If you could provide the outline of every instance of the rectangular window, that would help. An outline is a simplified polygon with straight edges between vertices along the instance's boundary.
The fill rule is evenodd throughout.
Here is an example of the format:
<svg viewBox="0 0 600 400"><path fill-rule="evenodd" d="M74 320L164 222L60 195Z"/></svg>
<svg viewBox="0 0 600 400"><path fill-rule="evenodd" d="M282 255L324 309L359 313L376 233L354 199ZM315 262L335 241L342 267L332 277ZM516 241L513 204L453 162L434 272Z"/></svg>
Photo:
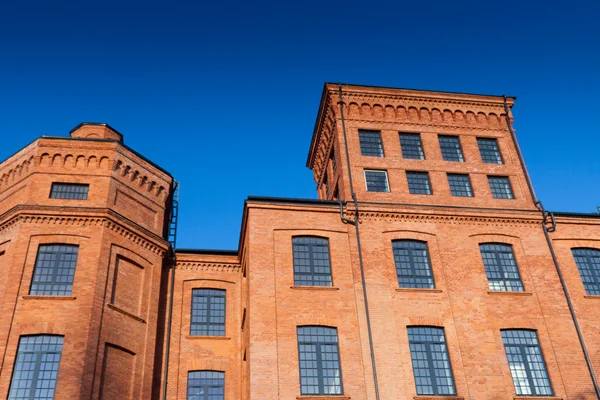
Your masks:
<svg viewBox="0 0 600 400"><path fill-rule="evenodd" d="M50 198L63 199L68 199L87 200L88 194L89 184L59 183L54 182L51 188Z"/></svg>
<svg viewBox="0 0 600 400"><path fill-rule="evenodd" d="M514 199L514 197L511 186L510 181L508 177L498 176L488 176L488 180L490 188L493 198L506 199Z"/></svg>
<svg viewBox="0 0 600 400"><path fill-rule="evenodd" d="M429 176L427 172L419 172L407 171L406 173L409 190L410 194L432 194L431 186Z"/></svg>
<svg viewBox="0 0 600 400"><path fill-rule="evenodd" d="M297 327L299 355L301 395L343 395L342 382L337 330L338 329L320 326Z"/></svg>
<svg viewBox="0 0 600 400"><path fill-rule="evenodd" d="M517 395L522 396L530 395L535 396L552 396L553 394L543 357L536 332L528 330L502 330L501 333L510 370Z"/></svg>
<svg viewBox="0 0 600 400"><path fill-rule="evenodd" d="M294 270L294 285L301 286L332 286L332 279L329 250L329 241L325 238L306 236L292 237Z"/></svg>
<svg viewBox="0 0 600 400"><path fill-rule="evenodd" d="M503 164L503 160L498 146L497 139L493 138L477 138L477 141L483 163L499 164Z"/></svg>
<svg viewBox="0 0 600 400"><path fill-rule="evenodd" d="M480 250L488 281L489 291L524 291L517 264L514 257L512 246L498 243L490 243L488 244L480 244Z"/></svg>
<svg viewBox="0 0 600 400"><path fill-rule="evenodd" d="M224 400L224 372L216 371L188 371L188 379L187 400Z"/></svg>
<svg viewBox="0 0 600 400"><path fill-rule="evenodd" d="M408 327L408 335L414 376L416 387L417 395L456 395L450 361L445 340L444 330L442 328L428 327Z"/></svg>
<svg viewBox="0 0 600 400"><path fill-rule="evenodd" d="M39 295L68 296L72 295L72 289L78 254L78 246L74 245L60 244L52 244L48 245L39 245L30 291L29 295Z"/></svg>
<svg viewBox="0 0 600 400"><path fill-rule="evenodd" d="M368 192L390 192L388 181L387 172L380 170L364 170L365 175L366 187Z"/></svg>
<svg viewBox="0 0 600 400"><path fill-rule="evenodd" d="M420 134L408 133L400 133L400 141L403 158L410 159L417 159L421 160L425 159L423 148L421 140Z"/></svg>
<svg viewBox="0 0 600 400"><path fill-rule="evenodd" d="M444 160L449 161L464 162L464 158L459 138L458 136L438 135L441 152Z"/></svg>
<svg viewBox="0 0 600 400"><path fill-rule="evenodd" d="M42 335L35 336L21 336L19 342L17 354L9 392L8 399L13 400L50 400L54 399L56 385L64 339L62 336Z"/></svg>
<svg viewBox="0 0 600 400"><path fill-rule="evenodd" d="M473 192L469 176L465 174L447 174L449 184L452 196L465 197L473 197Z"/></svg>
<svg viewBox="0 0 600 400"><path fill-rule="evenodd" d="M191 336L225 336L225 321L226 291L217 289L192 289L192 295L190 333Z"/></svg>
<svg viewBox="0 0 600 400"><path fill-rule="evenodd" d="M434 288L434 282L428 253L427 244L423 242L411 240L394 240L392 244L398 282L400 288Z"/></svg>
<svg viewBox="0 0 600 400"><path fill-rule="evenodd" d="M572 253L576 263L587 295L600 295L600 250L594 249L579 248L577 249L572 249Z"/></svg>
<svg viewBox="0 0 600 400"><path fill-rule="evenodd" d="M364 156L384 157L384 152L382 140L380 131L375 131L359 130L359 137L360 141L361 153Z"/></svg>
<svg viewBox="0 0 600 400"><path fill-rule="evenodd" d="M332 149L330 155L330 159L332 164L332 168L333 172L335 172L337 168L335 155L334 148L332 145Z"/></svg>

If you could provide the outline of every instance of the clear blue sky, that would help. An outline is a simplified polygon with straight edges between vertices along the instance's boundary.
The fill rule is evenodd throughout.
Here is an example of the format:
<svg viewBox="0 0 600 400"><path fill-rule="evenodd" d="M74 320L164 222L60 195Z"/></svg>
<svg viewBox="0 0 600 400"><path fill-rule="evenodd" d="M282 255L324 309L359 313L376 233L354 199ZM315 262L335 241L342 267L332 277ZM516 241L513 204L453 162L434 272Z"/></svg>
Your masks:
<svg viewBox="0 0 600 400"><path fill-rule="evenodd" d="M514 111L518 136L537 194L551 210L591 212L600 204L600 1L493 1L378 1L166 2L10 1L0 2L0 160L5 158L41 135L64 135L81 121L107 122L123 133L127 144L171 172L182 184L178 247L237 249L243 201L249 195L316 198L315 185L305 163L324 81L438 90L513 95L518 97Z"/></svg>

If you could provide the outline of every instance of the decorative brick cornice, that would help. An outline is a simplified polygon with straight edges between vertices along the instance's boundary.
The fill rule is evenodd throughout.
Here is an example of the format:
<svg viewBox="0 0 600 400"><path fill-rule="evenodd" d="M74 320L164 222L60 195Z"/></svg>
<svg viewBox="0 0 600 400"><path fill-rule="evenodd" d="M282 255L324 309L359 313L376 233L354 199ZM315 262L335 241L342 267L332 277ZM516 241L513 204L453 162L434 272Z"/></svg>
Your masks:
<svg viewBox="0 0 600 400"><path fill-rule="evenodd" d="M41 224L84 227L91 226L105 227L139 246L161 256L165 255L170 245L165 240L146 230L144 235L138 233L134 230L135 228L126 226L134 224L119 214L109 209L79 209L75 210L81 215L64 215L53 213L51 209L43 207L37 212L26 206L16 206L3 215L0 219L0 235L17 225L22 224ZM73 210L63 208L60 210L68 212ZM90 215L91 211L95 215Z"/></svg>
<svg viewBox="0 0 600 400"><path fill-rule="evenodd" d="M113 174L122 180L127 181L133 186L145 191L150 195L165 201L169 193L164 184L161 184L161 180L143 168L125 159L119 159L115 161L113 169Z"/></svg>
<svg viewBox="0 0 600 400"><path fill-rule="evenodd" d="M241 266L237 264L210 262L179 261L176 264L176 269L181 270L193 271L216 272L230 272L237 273L241 272Z"/></svg>
<svg viewBox="0 0 600 400"><path fill-rule="evenodd" d="M491 226L520 226L524 225L539 226L541 220L537 219L492 217L480 216L433 215L427 214L414 214L398 212L372 211L361 211L359 215L359 221L376 220L392 221L411 222L429 222L436 223L480 225ZM355 214L353 210L347 210L345 214L346 218L353 219Z"/></svg>

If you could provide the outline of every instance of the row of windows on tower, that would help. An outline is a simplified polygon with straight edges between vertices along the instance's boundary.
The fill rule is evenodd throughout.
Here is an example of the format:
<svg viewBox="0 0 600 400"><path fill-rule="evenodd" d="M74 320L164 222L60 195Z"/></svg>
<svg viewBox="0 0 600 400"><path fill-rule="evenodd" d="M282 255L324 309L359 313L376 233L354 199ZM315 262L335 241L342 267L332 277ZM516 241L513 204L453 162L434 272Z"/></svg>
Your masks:
<svg viewBox="0 0 600 400"><path fill-rule="evenodd" d="M380 131L366 130L359 130L359 137L361 152L362 156L384 157L384 148ZM399 135L402 154L403 158L408 159L425 160L425 154L420 134L416 133L400 133ZM459 137L450 135L438 135L439 144L443 160L455 162L464 162L465 159ZM503 164L503 160L496 138L477 138L477 142L481 159L482 162L492 164Z"/></svg>
<svg viewBox="0 0 600 400"><path fill-rule="evenodd" d="M414 171L406 171L406 177L410 194L419 194L432 195L432 187L428 172ZM447 173L447 177L448 183L452 196L461 197L473 197L474 195L469 175L467 174L461 174ZM390 192L387 171L383 170L365 170L364 173L367 192ZM509 177L505 176L488 176L488 182L493 198L502 199L513 199L514 197Z"/></svg>
<svg viewBox="0 0 600 400"><path fill-rule="evenodd" d="M31 335L20 337L8 398L12 400L49 400L54 399L64 340L64 336L52 335ZM333 327L319 326L298 326L297 332L300 390L302 395L343 395L342 372L337 330ZM407 330L416 391L417 395L456 395L456 390L443 327L409 326ZM537 336L536 331L511 329L500 331L515 389L517 395L552 395L553 393ZM225 375L223 371L204 371L188 371L187 400L224 400Z"/></svg>

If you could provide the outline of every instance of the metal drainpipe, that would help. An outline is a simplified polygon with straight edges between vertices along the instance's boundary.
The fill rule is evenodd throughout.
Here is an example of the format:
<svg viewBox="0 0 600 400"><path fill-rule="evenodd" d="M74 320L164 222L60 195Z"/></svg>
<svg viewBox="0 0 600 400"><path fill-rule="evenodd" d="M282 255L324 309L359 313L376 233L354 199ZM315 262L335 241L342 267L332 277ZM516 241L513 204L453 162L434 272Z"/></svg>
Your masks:
<svg viewBox="0 0 600 400"><path fill-rule="evenodd" d="M173 301L174 295L175 271L176 257L174 248L172 249L171 266L171 273L169 303L169 308L167 320L166 350L165 353L165 364L163 382L163 392L162 399L166 400L167 396L168 376L168 372L170 349L171 328L172 322Z"/></svg>
<svg viewBox="0 0 600 400"><path fill-rule="evenodd" d="M594 387L596 395L600 400L600 386L596 377L590 357L586 347L585 343L567 287L550 237L549 232L553 232L556 228L556 224L553 215L545 210L541 201L538 200L534 192L530 177L526 168L523 157L514 132L510 123L509 112L506 95L503 96L506 122L522 168L524 172L527 184L531 195L535 205L542 213L543 219L542 224L543 232L553 260L554 265L560 280L561 286L567 301L568 306L584 356ZM548 229L547 217L551 217L551 230Z"/></svg>
<svg viewBox="0 0 600 400"><path fill-rule="evenodd" d="M355 231L357 239L357 247L359 258L359 263L361 275L361 279L363 294L365 305L365 311L367 326L371 361L373 372L373 379L376 399L380 400L376 366L370 316L369 310L365 276L360 237L359 226L359 208L357 198L353 188L352 174L351 171L350 160L345 123L343 108L342 84L340 82L339 89L340 111L344 142L350 189L354 204L355 209L354 220L348 220L342 217L342 221L346 222L350 221L351 224L355 226ZM341 214L344 208L340 208Z"/></svg>

